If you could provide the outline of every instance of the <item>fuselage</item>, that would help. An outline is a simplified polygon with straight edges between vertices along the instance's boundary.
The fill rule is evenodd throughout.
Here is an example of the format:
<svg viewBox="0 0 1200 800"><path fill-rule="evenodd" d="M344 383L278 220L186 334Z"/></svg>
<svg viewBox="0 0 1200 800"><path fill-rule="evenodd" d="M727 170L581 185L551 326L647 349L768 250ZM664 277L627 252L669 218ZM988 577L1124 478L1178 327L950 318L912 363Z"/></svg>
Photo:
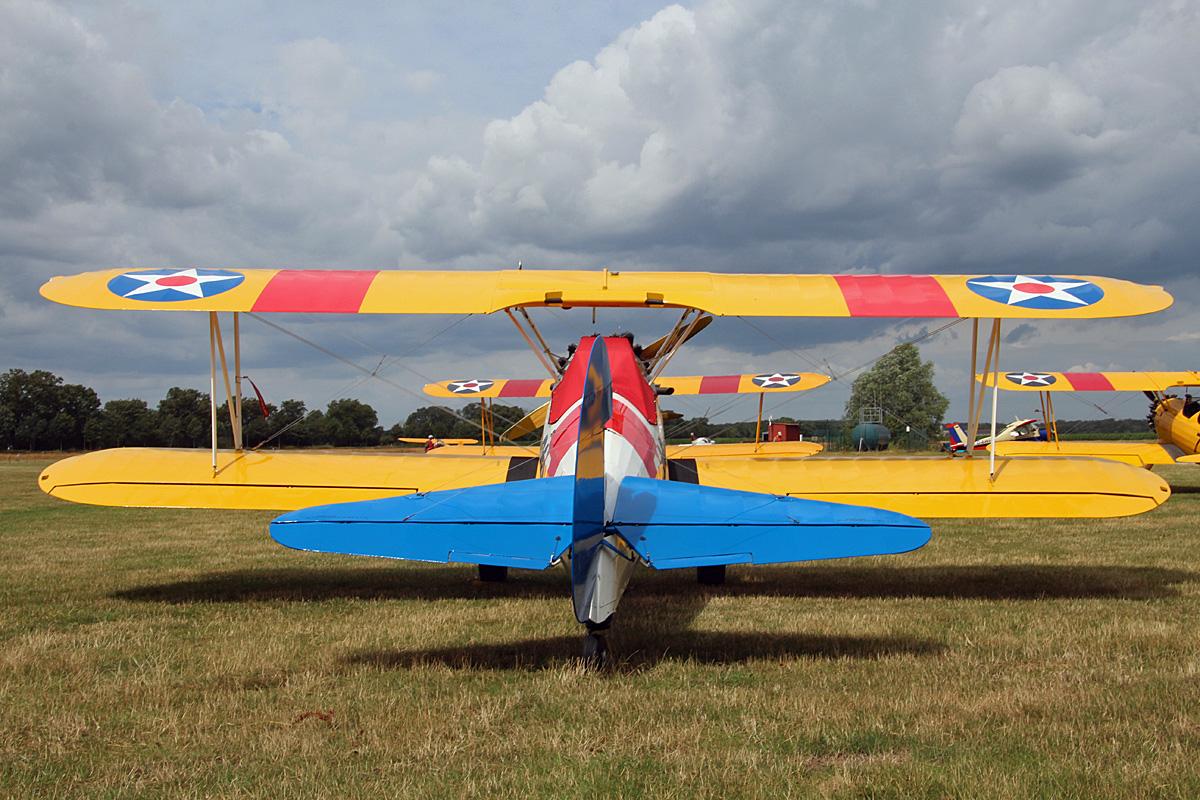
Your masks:
<svg viewBox="0 0 1200 800"><path fill-rule="evenodd" d="M1018 420L1009 425L994 437L988 437L977 440L974 446L975 450L984 450L989 448L994 439L998 443L1012 441L1045 440L1045 431L1038 426L1036 419ZM953 441L950 447L951 452L961 452L966 450L965 441ZM966 439L960 428L956 431L961 438Z"/></svg>
<svg viewBox="0 0 1200 800"><path fill-rule="evenodd" d="M580 342L561 379L552 392L540 452L540 474L545 477L569 476L575 474L583 393L589 356L593 347L600 343L607 348L612 384L613 413L604 431L605 522L611 521L621 481L627 477L662 478L665 473L665 441L655 392L649 384L642 361L636 356L629 340L624 337L585 337ZM586 623L603 626L612 615L638 561L634 553L620 537L614 534L605 538L605 546L598 550L589 575L591 601Z"/></svg>
<svg viewBox="0 0 1200 800"><path fill-rule="evenodd" d="M1200 403L1193 402L1189 404L1184 398L1160 396L1154 403L1152 412L1153 424L1161 442L1172 444L1180 448L1185 455L1200 454Z"/></svg>

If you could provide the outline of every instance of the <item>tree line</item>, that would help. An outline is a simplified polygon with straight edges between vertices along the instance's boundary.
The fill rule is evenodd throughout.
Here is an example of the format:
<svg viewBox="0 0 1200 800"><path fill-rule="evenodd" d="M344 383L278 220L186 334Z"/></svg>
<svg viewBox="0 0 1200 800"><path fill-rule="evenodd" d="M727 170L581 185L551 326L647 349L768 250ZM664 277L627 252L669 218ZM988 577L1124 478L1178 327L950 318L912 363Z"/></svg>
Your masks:
<svg viewBox="0 0 1200 800"><path fill-rule="evenodd" d="M154 408L142 399L119 399L102 403L93 389L77 384L68 384L48 371L12 369L0 375L0 444L6 449L35 450L81 450L131 446L208 447L211 441L211 414L209 394L195 389L172 387ZM272 447L370 447L396 444L398 437L481 438L480 429L468 420L480 420L480 403L470 404L451 413L440 407L423 407L387 429L379 425L378 415L370 405L351 398L332 400L324 410L309 410L303 401L292 399L261 405L256 397L243 398L243 444L250 448L266 443ZM494 404L491 409L497 428L503 430L526 414L523 408ZM227 402L217 408L218 446L231 448L233 439Z"/></svg>
<svg viewBox="0 0 1200 800"><path fill-rule="evenodd" d="M102 404L94 389L69 383L49 372L13 369L0 375L0 445L9 450L81 450L128 446L207 447L211 441L209 394L195 389L172 387L154 407L139 399L112 400ZM418 408L402 422L383 429L372 406L348 397L330 402L324 410L309 410L303 401L290 399L262 408L255 397L243 398L243 440L245 447L367 447L395 445L398 438L481 438L479 402L449 411L437 406ZM844 419L799 421L779 416L777 422L798 423L805 439L816 437L829 442L848 433L863 406L876 405L883 408L885 425L910 425L932 443L944 437L942 422L946 401L932 386L932 363L920 361L915 349L903 346L856 382ZM750 441L755 436L756 421L712 422L706 417L676 418L666 420L663 428L669 440L688 441L692 436ZM1146 420L1111 420L1059 421L1059 432L1080 435L1145 434ZM501 433L528 413L521 406L491 405L494 430ZM233 446L227 403L220 404L217 415L218 444L222 447ZM518 441L535 443L540 435L536 431Z"/></svg>

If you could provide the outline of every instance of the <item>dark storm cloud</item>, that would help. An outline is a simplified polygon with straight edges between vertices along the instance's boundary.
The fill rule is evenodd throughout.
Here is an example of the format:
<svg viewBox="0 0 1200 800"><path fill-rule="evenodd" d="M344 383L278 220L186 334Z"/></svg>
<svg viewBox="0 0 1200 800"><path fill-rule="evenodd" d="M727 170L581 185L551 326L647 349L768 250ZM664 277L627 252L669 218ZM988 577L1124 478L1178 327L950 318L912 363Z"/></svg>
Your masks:
<svg viewBox="0 0 1200 800"><path fill-rule="evenodd" d="M263 19L252 9L139 3L65 5L31 0L0 2L0 325L10 365L128 375L141 369L167 386L196 352L172 341L187 330L170 316L105 314L47 307L35 288L52 275L117 266L428 268L645 268L751 272L938 272L1099 274L1163 284L1178 297L1177 308L1152 320L1094 324L1087 335L1063 325L1023 325L1005 333L1007 344L1044 349L1039 368L1083 365L1195 367L1200 182L1200 25L1193 2L945 2L924 4L716 2L665 8L636 21L597 53L593 43L535 81L546 89L508 119L465 105L481 86L513 69L501 51L471 49L487 15L448 39L392 57L378 33L393 17L339 21L312 4L297 4L290 29L262 44ZM921 329L893 321L773 320L762 331L733 319L703 335L674 367L720 373L809 353L835 371L861 364ZM426 347L422 369L487 367L537 374L532 359L518 360L506 322L470 320ZM249 343L268 350L276 379L306 382L318 363L290 339L247 331ZM373 325L381 353L419 338L428 320L338 322L364 337ZM961 332L923 345L947 375L963 372ZM198 15L214 57L180 32ZM563 341L592 326L573 318L550 322ZM190 375L203 375L207 359L201 352ZM1097 359L1095 341L1113 341ZM451 67L471 63L474 78Z"/></svg>

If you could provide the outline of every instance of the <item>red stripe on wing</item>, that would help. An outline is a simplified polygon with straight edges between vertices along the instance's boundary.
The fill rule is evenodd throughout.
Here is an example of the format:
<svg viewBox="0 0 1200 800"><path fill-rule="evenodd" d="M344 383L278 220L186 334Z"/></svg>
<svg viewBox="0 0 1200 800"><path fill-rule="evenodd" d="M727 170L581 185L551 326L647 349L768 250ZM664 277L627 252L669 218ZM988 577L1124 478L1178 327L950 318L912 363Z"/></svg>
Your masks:
<svg viewBox="0 0 1200 800"><path fill-rule="evenodd" d="M506 381L500 390L497 396L502 397L536 397L541 388L546 382L545 380L533 379L511 379Z"/></svg>
<svg viewBox="0 0 1200 800"><path fill-rule="evenodd" d="M840 275L834 277L843 293L850 315L854 317L955 317L960 316L938 280L931 276L885 275Z"/></svg>
<svg viewBox="0 0 1200 800"><path fill-rule="evenodd" d="M1111 383L1103 373L1064 373L1071 384L1073 389L1084 391L1112 391L1113 387Z"/></svg>
<svg viewBox="0 0 1200 800"><path fill-rule="evenodd" d="M287 270L278 273L266 284L251 310L259 312L357 313L368 289L379 271L335 270Z"/></svg>
<svg viewBox="0 0 1200 800"><path fill-rule="evenodd" d="M697 394L717 394L738 393L741 381L741 375L735 375L731 376L702 376Z"/></svg>

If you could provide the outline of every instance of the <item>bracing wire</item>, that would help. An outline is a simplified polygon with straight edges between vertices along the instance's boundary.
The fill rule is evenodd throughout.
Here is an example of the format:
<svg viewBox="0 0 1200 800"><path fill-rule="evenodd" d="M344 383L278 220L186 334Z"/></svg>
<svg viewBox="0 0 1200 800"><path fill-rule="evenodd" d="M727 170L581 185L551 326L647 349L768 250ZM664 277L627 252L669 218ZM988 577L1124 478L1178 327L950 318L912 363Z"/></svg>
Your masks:
<svg viewBox="0 0 1200 800"><path fill-rule="evenodd" d="M341 394L358 385L373 378L379 380L400 391L419 399L425 399L422 395L383 376L378 369L370 370L294 332L251 312L247 312L249 316L349 366L363 374L352 381L334 395ZM445 406L434 406L450 415L483 431L481 423L455 411ZM258 449L269 443L301 421L297 420L270 436L254 449ZM434 381L410 367L401 365L405 369L430 383ZM488 431L500 439L511 444L516 443L496 431ZM497 419L510 425L516 422L496 415ZM451 325L437 335L444 333L454 326ZM426 344L436 336L426 340Z"/></svg>

